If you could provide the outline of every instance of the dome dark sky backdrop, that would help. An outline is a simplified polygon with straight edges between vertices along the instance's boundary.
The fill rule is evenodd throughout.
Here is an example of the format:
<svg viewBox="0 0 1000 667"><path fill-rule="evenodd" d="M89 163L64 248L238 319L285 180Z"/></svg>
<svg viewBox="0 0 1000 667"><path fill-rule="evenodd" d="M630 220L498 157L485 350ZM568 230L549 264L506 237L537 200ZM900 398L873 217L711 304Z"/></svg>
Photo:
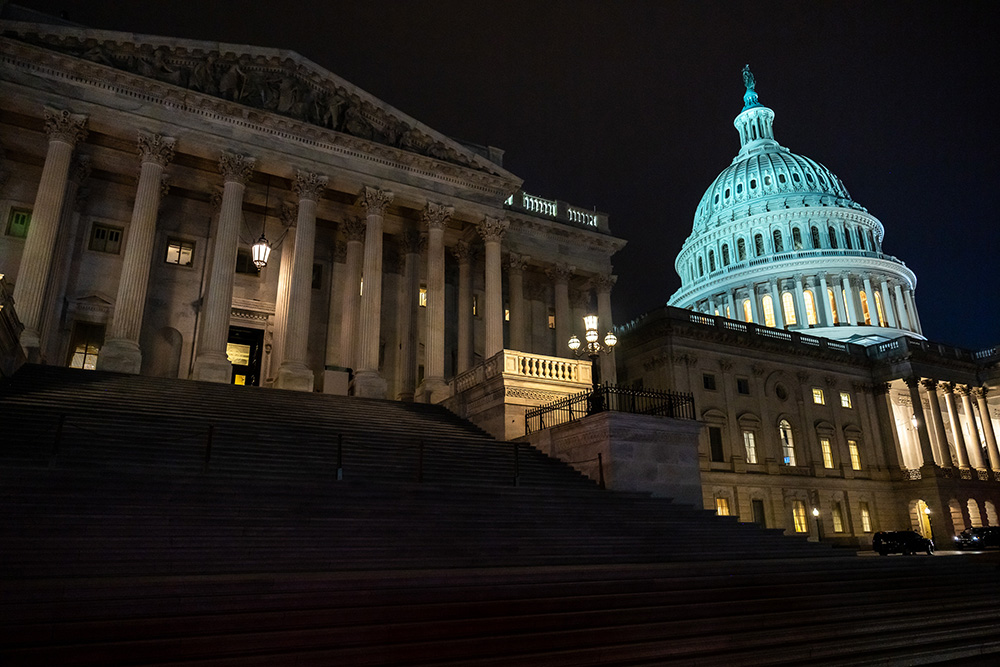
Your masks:
<svg viewBox="0 0 1000 667"><path fill-rule="evenodd" d="M695 209L704 191L739 151L739 137L731 122L742 108L742 66L751 64L761 103L775 110L774 137L792 151L822 163L839 176L854 199L885 225L884 251L904 261L917 275L917 304L925 335L932 340L977 349L1000 344L1000 229L996 192L1000 183L997 121L1000 2L805 2L387 1L304 3L233 1L22 0L19 4L96 28L291 49L448 136L505 149L504 166L523 179L526 192L608 212L612 231L630 243L613 261L619 278L613 299L618 324L665 303L680 284L672 263L692 226Z"/></svg>

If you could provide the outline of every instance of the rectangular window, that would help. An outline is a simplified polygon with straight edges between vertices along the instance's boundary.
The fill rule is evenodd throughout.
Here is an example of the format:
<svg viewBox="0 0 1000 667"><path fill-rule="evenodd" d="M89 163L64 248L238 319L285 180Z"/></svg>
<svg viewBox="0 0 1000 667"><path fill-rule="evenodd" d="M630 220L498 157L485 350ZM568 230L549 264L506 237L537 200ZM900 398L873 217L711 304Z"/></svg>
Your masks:
<svg viewBox="0 0 1000 667"><path fill-rule="evenodd" d="M821 388L813 387L812 392L813 400L815 404L824 405L825 403L825 397L824 392Z"/></svg>
<svg viewBox="0 0 1000 667"><path fill-rule="evenodd" d="M555 320L555 314L554 310L550 308L548 312L548 329L555 329L556 325Z"/></svg>
<svg viewBox="0 0 1000 667"><path fill-rule="evenodd" d="M242 248L238 248L237 253L237 257L235 273L258 276L260 272L256 265L253 262L251 253L249 249Z"/></svg>
<svg viewBox="0 0 1000 667"><path fill-rule="evenodd" d="M716 379L714 374L706 373L703 376L703 385L704 389L713 391L716 390Z"/></svg>
<svg viewBox="0 0 1000 667"><path fill-rule="evenodd" d="M121 242L123 230L119 228L96 223L93 225L88 249L111 254L120 254Z"/></svg>
<svg viewBox="0 0 1000 667"><path fill-rule="evenodd" d="M746 462L750 464L757 464L757 456L754 431L743 431L743 436L746 454Z"/></svg>
<svg viewBox="0 0 1000 667"><path fill-rule="evenodd" d="M867 502L861 502L859 505L863 532L868 533L872 532L872 525L870 509Z"/></svg>
<svg viewBox="0 0 1000 667"><path fill-rule="evenodd" d="M83 322L74 322L71 337L68 366L72 368L91 370L96 369L96 361L105 336L105 325Z"/></svg>
<svg viewBox="0 0 1000 667"><path fill-rule="evenodd" d="M852 470L861 470L861 465L859 449L857 441L853 440L848 440L849 451L851 460Z"/></svg>
<svg viewBox="0 0 1000 667"><path fill-rule="evenodd" d="M739 394L746 395L750 395L750 387L748 378L737 378L737 390Z"/></svg>
<svg viewBox="0 0 1000 667"><path fill-rule="evenodd" d="M427 307L427 289L424 287L420 287L419 292L418 301L419 307Z"/></svg>
<svg viewBox="0 0 1000 667"><path fill-rule="evenodd" d="M504 313L504 321L509 323L510 319L510 308L505 306Z"/></svg>
<svg viewBox="0 0 1000 667"><path fill-rule="evenodd" d="M808 526L806 514L806 510L804 502L800 500L794 500L792 509L793 511L793 522L795 533L808 533Z"/></svg>
<svg viewBox="0 0 1000 667"><path fill-rule="evenodd" d="M722 429L719 427L709 427L711 458L712 462L724 462L725 460L723 449L722 436Z"/></svg>
<svg viewBox="0 0 1000 667"><path fill-rule="evenodd" d="M715 499L716 505L716 509L717 515L722 516L730 516L730 511L729 502L727 498L722 497L718 497Z"/></svg>
<svg viewBox="0 0 1000 667"><path fill-rule="evenodd" d="M821 444L824 466L826 468L831 470L834 466L831 443L828 438L821 438L820 442Z"/></svg>
<svg viewBox="0 0 1000 667"><path fill-rule="evenodd" d="M11 208L6 231L6 235L18 238L26 238L29 225L30 225L31 213L30 209L18 208Z"/></svg>
<svg viewBox="0 0 1000 667"><path fill-rule="evenodd" d="M192 266L194 249L195 247L193 242L184 241L176 239L168 239L165 261L167 263L183 266Z"/></svg>
<svg viewBox="0 0 1000 667"><path fill-rule="evenodd" d="M836 533L844 533L844 522L841 504L839 502L834 504L832 510L832 519L834 531Z"/></svg>
<svg viewBox="0 0 1000 667"><path fill-rule="evenodd" d="M847 392L840 392L840 397L841 407L851 409L852 407L851 395Z"/></svg>
<svg viewBox="0 0 1000 667"><path fill-rule="evenodd" d="M311 289L322 289L323 269L323 265L319 263L314 263L313 268L311 282Z"/></svg>

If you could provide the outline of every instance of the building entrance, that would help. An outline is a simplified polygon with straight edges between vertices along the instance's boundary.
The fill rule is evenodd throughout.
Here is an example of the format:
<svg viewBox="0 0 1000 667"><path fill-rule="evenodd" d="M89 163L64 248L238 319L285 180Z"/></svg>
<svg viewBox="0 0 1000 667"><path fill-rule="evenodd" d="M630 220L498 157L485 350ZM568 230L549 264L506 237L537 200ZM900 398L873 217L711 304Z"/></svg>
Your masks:
<svg viewBox="0 0 1000 667"><path fill-rule="evenodd" d="M264 334L264 330L240 327L230 327L227 348L227 356L232 365L232 384L259 386Z"/></svg>

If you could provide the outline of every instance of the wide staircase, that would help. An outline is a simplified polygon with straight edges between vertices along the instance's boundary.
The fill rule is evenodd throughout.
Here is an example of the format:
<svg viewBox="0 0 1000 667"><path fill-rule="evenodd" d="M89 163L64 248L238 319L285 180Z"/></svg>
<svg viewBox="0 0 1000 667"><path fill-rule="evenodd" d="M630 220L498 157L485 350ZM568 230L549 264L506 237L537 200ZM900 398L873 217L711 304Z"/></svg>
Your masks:
<svg viewBox="0 0 1000 667"><path fill-rule="evenodd" d="M863 558L661 499L602 490L569 467L525 446L498 442L440 407L81 371L28 365L0 390L0 665L592 665L924 664L961 658L968 665L1000 656L1000 584L995 559L981 557Z"/></svg>

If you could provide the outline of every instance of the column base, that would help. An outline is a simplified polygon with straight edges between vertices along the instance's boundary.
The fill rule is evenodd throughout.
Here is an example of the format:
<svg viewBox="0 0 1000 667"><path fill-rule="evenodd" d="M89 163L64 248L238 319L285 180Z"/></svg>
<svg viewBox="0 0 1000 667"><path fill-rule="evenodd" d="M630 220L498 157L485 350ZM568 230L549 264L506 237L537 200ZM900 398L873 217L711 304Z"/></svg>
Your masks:
<svg viewBox="0 0 1000 667"><path fill-rule="evenodd" d="M450 385L441 378L425 378L416 392L413 399L418 402L437 404L453 395L452 394Z"/></svg>
<svg viewBox="0 0 1000 667"><path fill-rule="evenodd" d="M277 376L274 382L273 388L299 391L312 392L314 389L314 376L313 371L303 364L298 362L284 362L279 369Z"/></svg>
<svg viewBox="0 0 1000 667"><path fill-rule="evenodd" d="M195 362L192 375L192 379L202 381L228 384L232 382L232 365L227 356L221 353L207 353L198 356Z"/></svg>
<svg viewBox="0 0 1000 667"><path fill-rule="evenodd" d="M140 374L142 357L140 347L136 342L125 339L108 339L100 350L96 366L97 370L136 374Z"/></svg>
<svg viewBox="0 0 1000 667"><path fill-rule="evenodd" d="M358 397L386 399L387 395L387 381L379 375L377 371L358 371L355 376L353 385L354 389L353 394Z"/></svg>

